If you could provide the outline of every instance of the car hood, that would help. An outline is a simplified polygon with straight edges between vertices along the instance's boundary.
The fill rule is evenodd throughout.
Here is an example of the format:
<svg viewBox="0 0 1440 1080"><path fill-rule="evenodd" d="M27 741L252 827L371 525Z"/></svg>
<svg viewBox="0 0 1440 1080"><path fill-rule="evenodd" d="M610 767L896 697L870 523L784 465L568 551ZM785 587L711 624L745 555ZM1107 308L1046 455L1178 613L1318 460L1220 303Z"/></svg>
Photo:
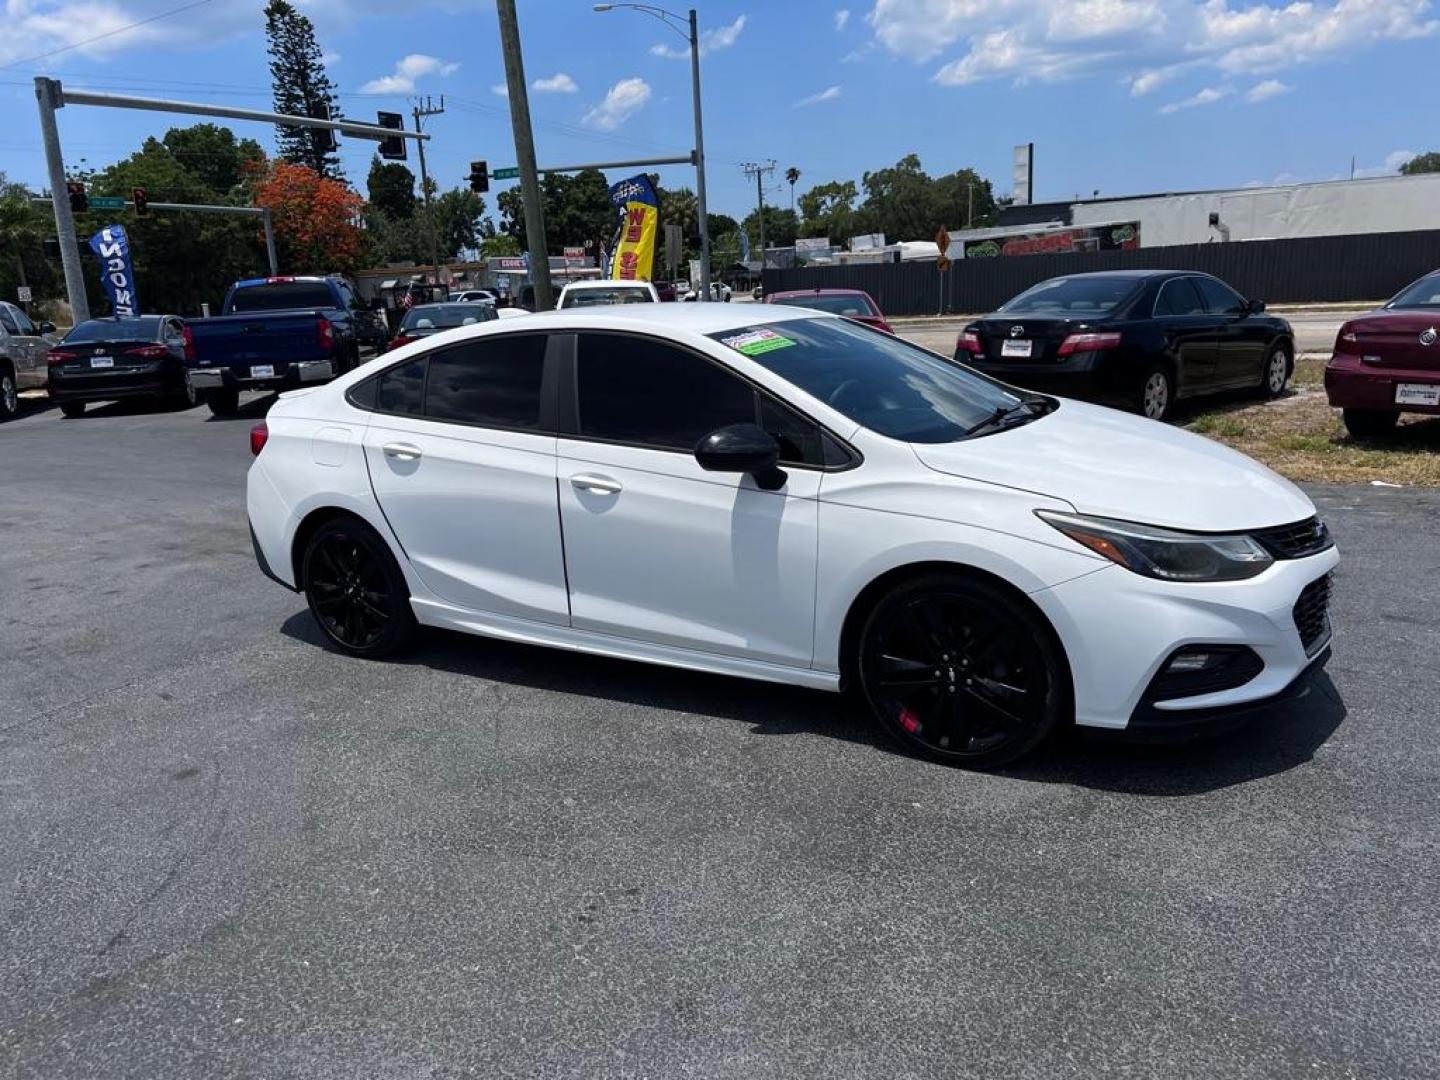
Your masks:
<svg viewBox="0 0 1440 1080"><path fill-rule="evenodd" d="M1293 484L1249 458L1218 443L1168 425L1107 408L1061 399L1059 408L1043 418L995 434L954 443L913 445L921 463L935 471L1041 494L1066 501L1080 513L1202 532L1236 531L1296 522L1315 514L1312 502Z"/></svg>

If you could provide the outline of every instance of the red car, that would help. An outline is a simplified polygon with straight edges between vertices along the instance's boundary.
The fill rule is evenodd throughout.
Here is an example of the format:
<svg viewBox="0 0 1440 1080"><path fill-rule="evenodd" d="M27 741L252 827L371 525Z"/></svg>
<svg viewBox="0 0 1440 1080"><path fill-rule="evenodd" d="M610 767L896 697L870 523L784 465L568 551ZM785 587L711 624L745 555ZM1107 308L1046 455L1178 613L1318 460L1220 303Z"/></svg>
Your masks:
<svg viewBox="0 0 1440 1080"><path fill-rule="evenodd" d="M1440 271L1435 271L1402 290L1381 309L1347 322L1340 328L1332 356L1325 371L1324 382L1330 406L1341 408L1347 430L1356 437L1381 436L1394 428L1401 412L1440 415Z"/></svg>
<svg viewBox="0 0 1440 1080"><path fill-rule="evenodd" d="M888 333L894 333L874 300L863 290L831 288L820 289L781 291L768 294L763 298L766 303L806 307L843 316Z"/></svg>

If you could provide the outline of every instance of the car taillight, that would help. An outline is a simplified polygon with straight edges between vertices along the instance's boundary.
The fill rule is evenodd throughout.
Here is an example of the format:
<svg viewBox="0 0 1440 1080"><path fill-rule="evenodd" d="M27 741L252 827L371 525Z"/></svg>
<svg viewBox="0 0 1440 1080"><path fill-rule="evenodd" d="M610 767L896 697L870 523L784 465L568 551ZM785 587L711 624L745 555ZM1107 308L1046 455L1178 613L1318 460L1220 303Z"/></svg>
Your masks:
<svg viewBox="0 0 1440 1080"><path fill-rule="evenodd" d="M317 320L317 342L320 349L328 350L332 348L334 340L333 333L333 327L328 319L321 318Z"/></svg>
<svg viewBox="0 0 1440 1080"><path fill-rule="evenodd" d="M388 350L397 349L418 339L417 338L402 334L393 338L388 345Z"/></svg>
<svg viewBox="0 0 1440 1080"><path fill-rule="evenodd" d="M250 431L250 449L253 456L258 456L265 446L268 440L268 427L265 421L261 421L253 426Z"/></svg>
<svg viewBox="0 0 1440 1080"><path fill-rule="evenodd" d="M130 356L142 359L160 359L169 355L169 351L164 345L156 344L150 344L129 350Z"/></svg>
<svg viewBox="0 0 1440 1080"><path fill-rule="evenodd" d="M957 350L969 352L974 355L983 355L984 347L977 332L971 331L965 331L960 336L957 342Z"/></svg>
<svg viewBox="0 0 1440 1080"><path fill-rule="evenodd" d="M184 354L187 361L193 361L195 357L194 341L192 328L187 325L182 328L182 333L184 345Z"/></svg>
<svg viewBox="0 0 1440 1080"><path fill-rule="evenodd" d="M1100 333L1078 333L1067 336L1058 350L1058 356L1063 357L1079 352L1093 352L1118 347L1122 341L1122 335L1118 332L1104 332Z"/></svg>
<svg viewBox="0 0 1440 1080"><path fill-rule="evenodd" d="M78 354L61 350L52 350L46 354L47 365L53 365L62 364L78 358Z"/></svg>

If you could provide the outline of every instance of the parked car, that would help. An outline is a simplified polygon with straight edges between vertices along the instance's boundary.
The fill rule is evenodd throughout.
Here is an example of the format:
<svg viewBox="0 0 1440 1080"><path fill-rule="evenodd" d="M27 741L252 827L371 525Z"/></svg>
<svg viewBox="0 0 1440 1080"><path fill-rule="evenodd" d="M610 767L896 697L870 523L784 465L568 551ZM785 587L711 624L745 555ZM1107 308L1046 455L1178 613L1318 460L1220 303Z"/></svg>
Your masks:
<svg viewBox="0 0 1440 1080"><path fill-rule="evenodd" d="M47 383L46 355L52 344L55 327L49 322L34 323L20 306L0 300L0 422L12 418L19 412L19 391L44 388Z"/></svg>
<svg viewBox="0 0 1440 1080"><path fill-rule="evenodd" d="M654 282L659 302L676 302L678 298L677 290L672 282Z"/></svg>
<svg viewBox="0 0 1440 1080"><path fill-rule="evenodd" d="M1307 495L1257 463L1206 438L1103 408L1008 387L893 336L806 308L642 305L571 309L538 319L480 324L406 347L312 392L283 395L253 433L246 509L261 571L304 595L322 632L336 648L364 658L388 655L412 642L418 623L614 657L834 691L855 684L880 723L912 750L964 766L995 766L1024 755L1060 724L1177 733L1244 714L1300 690L1329 654L1328 592L1337 554Z"/></svg>
<svg viewBox="0 0 1440 1080"><path fill-rule="evenodd" d="M180 409L196 405L197 394L188 369L193 352L190 328L176 315L143 315L134 317L90 319L72 328L47 355L50 395L67 418L82 416L89 402L145 397Z"/></svg>
<svg viewBox="0 0 1440 1080"><path fill-rule="evenodd" d="M775 292L764 298L765 303L805 307L842 316L889 333L894 333L876 302L866 292L856 289L819 288L806 290L792 290Z"/></svg>
<svg viewBox="0 0 1440 1080"><path fill-rule="evenodd" d="M730 302L733 294L731 287L723 282L713 281L710 288L711 302ZM683 301L695 302L700 299L701 294L699 289L693 289L683 297Z"/></svg>
<svg viewBox="0 0 1440 1080"><path fill-rule="evenodd" d="M1191 272L1154 270L1087 273L1049 279L1023 292L990 315L967 325L959 337L954 359L1015 385L1102 400L1138 411L1150 419L1164 419L1178 400L1212 392L1254 387L1273 397L1283 393L1294 370L1294 335L1286 320L1265 314L1263 302L1247 299L1213 276Z"/></svg>
<svg viewBox="0 0 1440 1080"><path fill-rule="evenodd" d="M656 287L649 281L628 281L604 279L569 282L560 292L557 305L559 309L641 303L658 303L660 299Z"/></svg>
<svg viewBox="0 0 1440 1080"><path fill-rule="evenodd" d="M758 301L764 297L764 290L763 285L758 284L752 288L752 299Z"/></svg>
<svg viewBox="0 0 1440 1080"><path fill-rule="evenodd" d="M215 415L231 415L237 410L240 390L281 390L323 382L354 367L360 359L355 314L360 306L348 284L335 277L280 277L240 280L228 291L219 316L189 322L195 352L190 376Z"/></svg>
<svg viewBox="0 0 1440 1080"><path fill-rule="evenodd" d="M448 297L449 302L480 302L498 304L498 296L493 290L480 288L451 292Z"/></svg>
<svg viewBox="0 0 1440 1080"><path fill-rule="evenodd" d="M1440 416L1440 271L1435 271L1404 288L1381 309L1342 324L1323 380L1330 405L1343 409L1344 424L1353 436L1372 437L1386 434L1396 426L1401 411Z"/></svg>
<svg viewBox="0 0 1440 1080"><path fill-rule="evenodd" d="M459 327L497 320L500 316L493 305L462 301L422 305L411 309L404 316L393 339L389 342L387 351L396 349L434 334Z"/></svg>

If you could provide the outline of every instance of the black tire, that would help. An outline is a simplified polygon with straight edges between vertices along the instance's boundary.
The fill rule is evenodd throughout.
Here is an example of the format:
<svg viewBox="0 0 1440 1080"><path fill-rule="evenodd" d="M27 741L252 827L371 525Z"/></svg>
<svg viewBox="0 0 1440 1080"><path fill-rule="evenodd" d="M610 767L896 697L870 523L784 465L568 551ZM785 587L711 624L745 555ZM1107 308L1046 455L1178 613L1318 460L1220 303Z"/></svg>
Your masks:
<svg viewBox="0 0 1440 1080"><path fill-rule="evenodd" d="M206 395L206 402L212 414L216 416L234 416L239 409L238 390L222 388L208 391Z"/></svg>
<svg viewBox="0 0 1440 1080"><path fill-rule="evenodd" d="M12 419L19 414L18 386L13 372L7 365L0 365L0 422Z"/></svg>
<svg viewBox="0 0 1440 1080"><path fill-rule="evenodd" d="M1344 423L1349 433L1356 438L1375 438L1390 434L1396 427L1399 417L1399 410L1346 409L1342 410Z"/></svg>
<svg viewBox="0 0 1440 1080"><path fill-rule="evenodd" d="M82 401L66 401L60 403L59 409L64 417L73 419L82 417L86 411L86 403Z"/></svg>
<svg viewBox="0 0 1440 1080"><path fill-rule="evenodd" d="M1164 421L1171 415L1175 401L1175 380L1172 370L1167 364L1154 363L1146 369L1135 395L1135 408L1141 415L1153 420Z"/></svg>
<svg viewBox="0 0 1440 1080"><path fill-rule="evenodd" d="M393 655L411 645L418 630L403 575L383 538L371 527L356 517L346 516L323 523L308 540L301 564L301 582L312 614L323 633L339 650L358 657L373 659Z"/></svg>
<svg viewBox="0 0 1440 1080"><path fill-rule="evenodd" d="M943 763L975 769L992 769L1017 760L1038 746L1055 727L1067 705L1066 678L1060 648L1046 622L1023 601L995 584L963 575L938 573L906 581L881 598L866 619L860 634L856 660L860 685L869 708L885 730L911 752Z"/></svg>
<svg viewBox="0 0 1440 1080"><path fill-rule="evenodd" d="M164 400L164 404L170 408L179 411L187 410L194 407L198 402L199 398L187 371L184 376L183 387L168 394Z"/></svg>
<svg viewBox="0 0 1440 1080"><path fill-rule="evenodd" d="M1284 344L1277 344L1267 353L1264 366L1262 370L1260 387L1262 394L1268 398L1277 398L1283 394L1293 373L1293 362L1288 349Z"/></svg>

